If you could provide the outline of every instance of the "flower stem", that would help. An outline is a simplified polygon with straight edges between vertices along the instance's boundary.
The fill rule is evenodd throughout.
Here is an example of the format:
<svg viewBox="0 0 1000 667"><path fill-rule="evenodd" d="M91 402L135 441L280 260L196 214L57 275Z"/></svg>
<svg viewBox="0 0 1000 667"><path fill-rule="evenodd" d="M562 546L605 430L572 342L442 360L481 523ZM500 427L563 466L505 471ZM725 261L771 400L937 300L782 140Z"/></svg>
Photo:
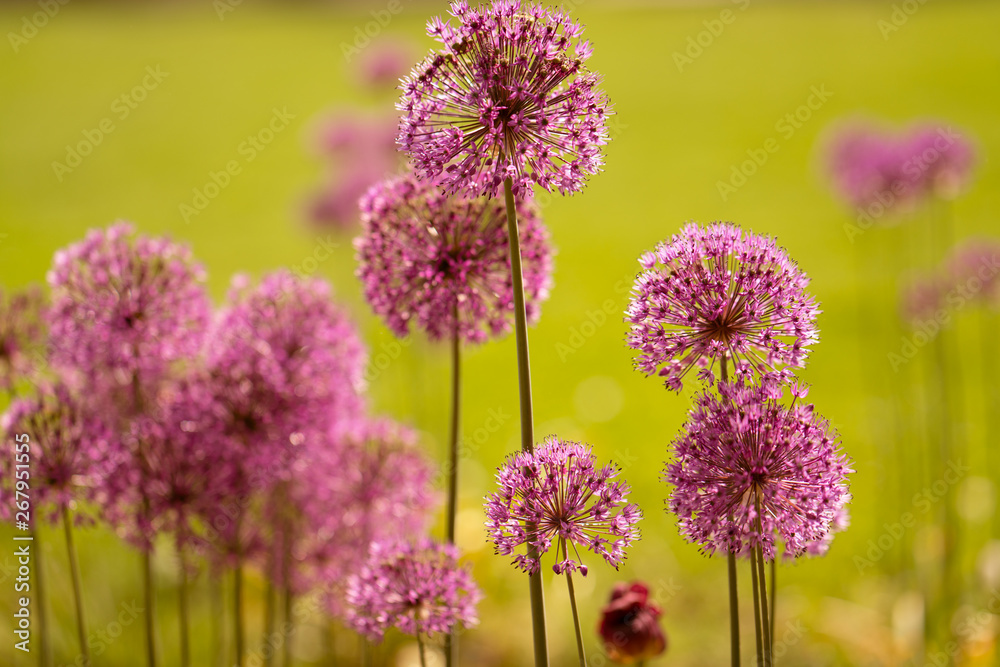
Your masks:
<svg viewBox="0 0 1000 667"><path fill-rule="evenodd" d="M293 623L293 610L294 594L290 586L287 586L285 592L284 604L285 626L287 634L284 638L283 652L283 667L291 667L293 660L292 650L293 646L293 640L295 633L295 629Z"/></svg>
<svg viewBox="0 0 1000 667"><path fill-rule="evenodd" d="M739 621L737 580L736 559L735 554L730 552L727 557L728 567L729 600L730 616L731 654L731 661L732 667L740 667L740 640Z"/></svg>
<svg viewBox="0 0 1000 667"><path fill-rule="evenodd" d="M150 544L142 553L143 579L143 588L146 607L145 620L147 659L147 666L155 667L157 663L156 654L155 613L156 604L155 599L155 588L153 580L152 551L154 546Z"/></svg>
<svg viewBox="0 0 1000 667"><path fill-rule="evenodd" d="M447 541L454 545L457 509L458 483L458 445L460 437L461 393L461 341L458 328L459 313L457 299L453 311L455 326L452 338L452 393L449 458L449 471L447 517ZM458 641L454 633L448 633L444 640L444 648L446 667L451 667L458 664Z"/></svg>
<svg viewBox="0 0 1000 667"><path fill-rule="evenodd" d="M190 667L189 617L188 594L187 569L180 540L178 540L177 551L179 576L178 591L180 630L180 660L181 667Z"/></svg>
<svg viewBox="0 0 1000 667"><path fill-rule="evenodd" d="M518 369L522 451L532 452L534 443L529 353L525 304L518 229L512 180L509 176L504 182L510 262L513 288L515 329ZM544 597L540 570L528 576L531 606L535 667L545 667L549 666L544 609ZM527 557L537 562L538 556L537 549L529 541L527 547ZM529 524L526 528L530 534L535 532L535 527Z"/></svg>
<svg viewBox="0 0 1000 667"><path fill-rule="evenodd" d="M265 597L264 620L264 641L269 642L274 633L277 601L277 592L274 580L274 574L276 555L276 545L269 549L270 568L268 568L271 574L267 577ZM264 658L264 663L265 667L271 667L273 664L275 651L266 651Z"/></svg>
<svg viewBox="0 0 1000 667"><path fill-rule="evenodd" d="M762 638L763 642L764 662L764 667L771 667L772 663L771 648L771 627L769 619L769 612L767 596L767 590L764 566L763 548L759 545L756 549L756 566L760 583L760 589L761 601L760 599Z"/></svg>
<svg viewBox="0 0 1000 667"><path fill-rule="evenodd" d="M236 660L235 665L238 667L243 667L244 645L243 593L242 555L237 554L237 561L234 570L234 623Z"/></svg>
<svg viewBox="0 0 1000 667"><path fill-rule="evenodd" d="M218 573L213 571L209 575L209 595L211 615L212 619L210 629L213 639L213 661L214 667L223 667L226 660L226 648L224 624L224 607L222 602L223 590L222 580Z"/></svg>
<svg viewBox="0 0 1000 667"><path fill-rule="evenodd" d="M33 573L35 589L37 593L35 611L38 618L39 654L39 667L51 667L52 663L50 638L50 629L48 625L47 602L45 591L45 577L43 571L43 549L37 545L34 555L35 565ZM37 532L33 523L30 528L30 534L33 544L40 545Z"/></svg>
<svg viewBox="0 0 1000 667"><path fill-rule="evenodd" d="M422 638L419 632L417 632L416 636L419 652L420 663L421 667L427 667L426 657L425 652L425 646Z"/></svg>
<svg viewBox="0 0 1000 667"><path fill-rule="evenodd" d="M567 569L566 576L570 600L573 616L580 667L587 667L584 644L577 606L574 586L570 570Z"/></svg>
<svg viewBox="0 0 1000 667"><path fill-rule="evenodd" d="M774 652L775 632L776 587L776 557L770 562L770 576L771 580L770 593L770 652L773 661Z"/></svg>
<svg viewBox="0 0 1000 667"><path fill-rule="evenodd" d="M84 659L84 664L90 664L89 645L87 641L87 630L82 597L82 589L76 551L73 540L72 521L70 510L67 506L62 507L62 517L71 575L77 624L78 637L80 644L80 649Z"/></svg>
<svg viewBox="0 0 1000 667"><path fill-rule="evenodd" d="M756 558L756 550L752 548L750 559L752 582L754 616L755 624L756 652L756 667L762 667L764 664L764 658L761 623L760 600L758 577L758 573L755 562Z"/></svg>

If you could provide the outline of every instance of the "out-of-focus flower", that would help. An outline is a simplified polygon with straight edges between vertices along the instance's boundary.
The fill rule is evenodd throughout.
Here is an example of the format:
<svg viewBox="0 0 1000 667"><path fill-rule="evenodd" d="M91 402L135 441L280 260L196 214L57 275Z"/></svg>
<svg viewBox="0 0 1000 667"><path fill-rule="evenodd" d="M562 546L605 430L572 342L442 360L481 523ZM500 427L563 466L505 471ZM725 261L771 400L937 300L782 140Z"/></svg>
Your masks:
<svg viewBox="0 0 1000 667"><path fill-rule="evenodd" d="M598 629L608 655L616 663L627 665L635 664L661 655L667 649L667 638L658 620L662 613L661 609L654 603L649 600L649 588L642 582L636 581L629 584L622 582L616 584L612 590L608 604L602 609Z"/></svg>
<svg viewBox="0 0 1000 667"><path fill-rule="evenodd" d="M736 374L765 374L786 366L803 366L810 346L818 337L815 320L819 311L814 298L807 292L808 278L772 239L743 231L731 223L717 223L702 227L690 223L668 242L661 243L654 251L645 253L639 260L644 270L637 276L625 320L632 324L626 343L639 352L635 360L636 368L649 375L659 372L668 388L680 392L683 378L694 366L702 369L699 375L712 382L715 362L723 358L733 361Z"/></svg>
<svg viewBox="0 0 1000 667"><path fill-rule="evenodd" d="M640 536L636 523L642 518L639 506L625 502L631 488L623 481L615 481L620 471L612 464L598 468L590 446L549 436L531 452L519 452L510 456L496 474L499 489L486 498L487 530L499 555L515 555L513 563L529 574L539 570L540 561L525 554L514 554L518 547L529 544L536 548L539 557L555 546L557 561L553 567L556 573L579 571L586 576L588 567L582 563L578 548L585 548L602 557L616 569L626 557L625 549Z"/></svg>
<svg viewBox="0 0 1000 667"><path fill-rule="evenodd" d="M994 309L1000 308L1000 238L974 238L966 241L952 250L945 264L948 280L955 288L958 295Z"/></svg>
<svg viewBox="0 0 1000 667"><path fill-rule="evenodd" d="M57 521L64 509L74 509L77 501L94 501L98 499L120 452L117 439L111 429L89 410L81 406L65 385L42 386L34 397L14 400L0 421L5 441L11 443L12 452L0 458L0 486L9 502L0 503L0 518L11 519L14 510L13 493L18 480L28 479L28 495L31 507L31 522L36 521L42 511L51 510L50 521ZM17 463L28 464L30 468L16 468ZM28 478L23 477L24 472L30 473Z"/></svg>
<svg viewBox="0 0 1000 667"><path fill-rule="evenodd" d="M472 195L496 195L505 179L512 178L514 193L524 196L533 184L567 193L581 190L587 177L598 172L603 164L602 148L608 140L606 122L611 107L599 85L601 77L589 71L584 64L593 51L589 42L579 40L583 28L562 11L515 0L496 0L475 10L464 1L452 2L450 12L458 21L458 26L435 16L428 24L428 34L443 45L441 52L432 52L404 79L398 109L403 113L397 140L421 175L430 178L442 177L447 190L463 190Z"/></svg>
<svg viewBox="0 0 1000 667"><path fill-rule="evenodd" d="M0 391L12 392L19 380L31 377L41 371L47 363L45 357L46 337L46 329L44 321L47 307L45 296L36 285L21 290L11 291L5 295L0 288Z"/></svg>
<svg viewBox="0 0 1000 667"><path fill-rule="evenodd" d="M139 379L145 383L159 377L171 363L197 357L209 319L210 306L204 284L206 272L192 258L190 250L165 238L134 236L132 225L118 222L105 230L91 230L83 240L56 252L47 280L51 290L51 306L48 312L52 364L82 374L82 380L90 386L109 373L119 385L127 385Z"/></svg>
<svg viewBox="0 0 1000 667"><path fill-rule="evenodd" d="M975 161L975 152L970 141L960 133L942 124L931 123L912 129L905 140L907 144L906 151L909 155L907 166L910 173L919 173L919 179L928 193L944 199L953 199L966 190L971 182L972 172Z"/></svg>
<svg viewBox="0 0 1000 667"><path fill-rule="evenodd" d="M359 64L359 71L365 84L374 90L390 90L394 89L412 61L410 48L404 43L397 40L383 39L366 49Z"/></svg>
<svg viewBox="0 0 1000 667"><path fill-rule="evenodd" d="M937 318L939 312L945 306L946 286L940 276L935 273L930 273L913 277L904 285L900 300L900 313L904 321L913 324L919 324Z"/></svg>
<svg viewBox="0 0 1000 667"><path fill-rule="evenodd" d="M812 405L801 401L807 390L793 384L795 399L789 407L780 402L783 386L769 381L756 385L739 382L718 384L720 397L706 391L698 396L682 434L674 441L675 459L665 469L664 480L673 487L667 504L677 517L681 534L708 552L743 553L748 549L762 548L765 559L774 559L778 537L783 541L786 555L797 556L829 534L849 497L847 475L852 472L850 459L839 449L838 437L826 421L814 413Z"/></svg>
<svg viewBox="0 0 1000 667"><path fill-rule="evenodd" d="M364 230L355 242L359 264L357 273L363 284L366 297L375 312L384 318L390 329L399 336L407 335L412 325L425 330L432 340L457 336L474 343L510 331L513 312L513 294L505 209L503 201L446 194L439 186L407 175L376 184L361 201ZM530 323L539 317L541 302L547 298L551 282L552 260L547 233L529 196L517 202L518 224L527 317Z"/></svg>
<svg viewBox="0 0 1000 667"><path fill-rule="evenodd" d="M372 544L368 561L359 573L350 577L347 587L347 600L351 606L347 618L348 624L359 633L374 641L380 641L391 626L407 634L424 637L437 633L447 634L459 625L468 628L478 624L476 606L483 596L468 570L458 564L458 550L455 546L438 544L427 538L415 542L379 541Z"/></svg>

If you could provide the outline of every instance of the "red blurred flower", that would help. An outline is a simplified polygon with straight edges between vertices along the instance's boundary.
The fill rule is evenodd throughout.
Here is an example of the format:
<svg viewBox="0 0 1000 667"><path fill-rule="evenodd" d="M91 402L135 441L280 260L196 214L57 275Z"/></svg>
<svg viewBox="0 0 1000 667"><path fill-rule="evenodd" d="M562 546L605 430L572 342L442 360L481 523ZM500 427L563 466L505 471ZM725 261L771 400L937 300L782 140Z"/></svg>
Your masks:
<svg viewBox="0 0 1000 667"><path fill-rule="evenodd" d="M630 584L618 583L612 591L608 605L603 609L598 631L604 641L605 649L612 660L620 664L631 665L658 656L666 650L667 639L657 619L663 613L658 606L648 600L649 591L646 585L638 581Z"/></svg>

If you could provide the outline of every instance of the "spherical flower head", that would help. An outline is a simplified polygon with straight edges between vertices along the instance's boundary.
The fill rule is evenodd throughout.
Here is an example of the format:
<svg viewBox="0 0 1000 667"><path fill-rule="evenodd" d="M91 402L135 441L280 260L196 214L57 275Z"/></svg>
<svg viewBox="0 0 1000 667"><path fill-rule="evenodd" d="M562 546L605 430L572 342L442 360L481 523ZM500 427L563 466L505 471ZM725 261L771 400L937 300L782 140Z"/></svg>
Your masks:
<svg viewBox="0 0 1000 667"><path fill-rule="evenodd" d="M0 391L11 392L19 380L31 377L40 372L47 363L44 356L47 334L44 320L47 307L45 296L36 285L20 290L12 291L5 295L0 288Z"/></svg>
<svg viewBox="0 0 1000 667"><path fill-rule="evenodd" d="M981 305L995 310L1000 309L1000 238L975 238L966 241L952 250L945 264L948 282L964 298L970 299Z"/></svg>
<svg viewBox="0 0 1000 667"><path fill-rule="evenodd" d="M612 661L625 665L640 663L662 654L666 650L667 642L666 636L658 621L662 611L656 604L650 601L648 587L639 580L628 584L621 582L617 583L612 590L608 604L602 609L598 629L608 655Z"/></svg>
<svg viewBox="0 0 1000 667"><path fill-rule="evenodd" d="M620 470L611 464L598 468L590 446L549 436L531 452L520 452L510 456L496 474L499 489L486 498L487 530L498 554L515 556L513 563L526 572L533 573L540 569L539 559L515 552L520 545L532 544L540 557L555 545L558 559L552 569L557 573L579 571L585 576L587 571L578 551L583 547L602 557L616 569L624 561L626 548L640 536L636 523L642 518L639 506L625 502L631 488L623 481L617 480Z"/></svg>
<svg viewBox="0 0 1000 667"><path fill-rule="evenodd" d="M947 287L944 280L935 273L915 275L903 286L900 298L900 314L904 321L914 326L919 326L929 320L936 319L939 312L945 307Z"/></svg>
<svg viewBox="0 0 1000 667"><path fill-rule="evenodd" d="M927 194L932 194L944 199L954 199L968 188L972 178L972 173L975 162L975 151L971 142L960 133L949 127L933 123L915 127L905 140L907 143L906 150L909 154L907 165L910 173L919 173L919 178Z"/></svg>
<svg viewBox="0 0 1000 667"><path fill-rule="evenodd" d="M349 626L372 641L380 641L391 626L406 634L424 637L438 633L447 634L459 626L470 628L478 624L476 606L483 596L468 569L458 564L459 551L454 545L438 544L427 538L413 542L381 541L373 543L368 560L359 573L350 577L347 587L347 600L351 606L347 620Z"/></svg>
<svg viewBox="0 0 1000 667"><path fill-rule="evenodd" d="M332 615L340 617L344 616L343 583L364 561L373 542L392 539L412 540L426 533L434 509L440 501L431 484L435 470L418 444L417 435L413 430L397 422L383 418L362 418L340 425L331 436L332 441L325 454L331 458L325 467L331 474L317 484L330 499L326 505L316 505L317 521L312 524L312 539L321 546L315 558L330 588L325 604ZM337 507L337 512L330 512L329 507Z"/></svg>
<svg viewBox="0 0 1000 667"><path fill-rule="evenodd" d="M11 500L16 482L15 473L25 468L15 468L15 463L29 464L30 479L28 483L32 510L31 520L35 522L43 508L51 511L50 520L55 523L64 509L74 509L77 502L97 500L109 478L116 455L120 450L117 438L104 422L80 404L64 384L42 386L34 397L14 400L0 419L0 426L5 438L17 452L0 458L0 486L6 498ZM0 504L0 518L11 519L13 500Z"/></svg>
<svg viewBox="0 0 1000 667"><path fill-rule="evenodd" d="M650 376L658 372L669 389L680 392L683 379L692 368L701 368L699 375L712 382L715 362L726 358L738 374L764 374L784 367L803 367L810 345L818 339L815 318L820 312L813 297L806 290L808 278L772 238L745 232L732 223L716 223L703 227L690 223L669 241L642 256L639 261L644 270L636 278L625 320L631 324L626 344L640 353L635 359L635 367Z"/></svg>
<svg viewBox="0 0 1000 667"><path fill-rule="evenodd" d="M824 556L828 553L834 537L836 533L842 532L848 528L850 524L850 515L846 504L850 497L845 487L843 496L843 504L839 508L835 510L834 517L828 533L820 539L807 543L805 549L805 555L812 557L820 557Z"/></svg>
<svg viewBox="0 0 1000 667"><path fill-rule="evenodd" d="M590 43L579 39L583 28L562 11L513 0L497 0L473 10L465 1L452 2L450 12L457 24L434 17L428 24L428 34L444 46L421 62L402 83L403 94L397 106L402 113L397 140L419 173L427 177L443 177L447 190L463 190L472 196L497 194L506 178L511 178L516 195L525 196L533 184L567 193L581 190L587 177L598 172L603 164L602 148L608 141L606 122L611 112L608 100L599 86L600 78L584 66L592 51Z"/></svg>
<svg viewBox="0 0 1000 667"><path fill-rule="evenodd" d="M364 83L374 91L391 90L405 73L412 60L411 48L406 42L384 38L364 51L358 71Z"/></svg>
<svg viewBox="0 0 1000 667"><path fill-rule="evenodd" d="M290 435L307 424L318 430L335 420L350 418L364 411L364 402L361 394L366 353L355 324L346 312L333 301L329 284L320 279L301 279L282 269L266 276L254 287L246 276L236 276L225 307L211 330L206 347L207 367L216 382L219 397L227 405L229 433L249 444L261 440L288 444Z"/></svg>
<svg viewBox="0 0 1000 667"><path fill-rule="evenodd" d="M121 385L132 382L135 377L159 376L170 363L194 357L199 350L209 318L210 305L205 288L205 270L192 259L189 248L164 238L134 236L132 226L126 223L117 223L104 230L91 230L83 240L57 252L47 276L52 302L49 315L52 361L57 365L81 372L88 380L110 372Z"/></svg>
<svg viewBox="0 0 1000 667"><path fill-rule="evenodd" d="M797 556L830 533L839 512L849 500L847 475L852 472L849 458L840 451L838 437L827 422L814 413L813 406L802 402L807 390L795 384L792 388L795 398L789 406L781 402L783 387L779 383L766 381L756 385L739 382L719 384L720 396L707 392L698 395L684 430L674 442L675 459L665 469L664 480L673 487L668 500L669 509L677 516L681 534L711 555L717 551L740 554L748 549L761 548L766 559L774 559L777 538L783 540L786 556Z"/></svg>
<svg viewBox="0 0 1000 667"><path fill-rule="evenodd" d="M449 195L438 185L407 174L373 186L361 201L363 232L355 241L359 265L356 273L363 283L366 299L396 335L407 336L412 325L424 330L432 340L449 339L456 335L468 342L481 342L510 331L513 314L513 293L505 208L502 200ZM552 256L547 233L529 196L518 200L517 211L526 310L529 323L537 320L551 285Z"/></svg>

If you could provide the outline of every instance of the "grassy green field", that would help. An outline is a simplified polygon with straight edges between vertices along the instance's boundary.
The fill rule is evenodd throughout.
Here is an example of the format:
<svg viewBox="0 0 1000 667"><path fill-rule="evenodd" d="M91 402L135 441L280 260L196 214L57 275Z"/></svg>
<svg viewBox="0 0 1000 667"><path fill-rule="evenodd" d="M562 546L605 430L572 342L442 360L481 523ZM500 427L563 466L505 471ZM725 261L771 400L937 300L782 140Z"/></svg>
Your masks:
<svg viewBox="0 0 1000 667"><path fill-rule="evenodd" d="M957 237L1000 229L999 4L930 1L885 36L879 22L892 20L893 3L725 3L685 9L587 0L573 5L596 49L590 65L602 73L617 114L605 170L580 195L545 198L544 216L558 250L554 290L531 337L537 432L584 440L621 465L645 514L642 538L619 573L595 563L578 589L594 667L604 664L593 627L612 584L621 579L644 578L659 592L671 645L662 665L722 665L728 656L724 561L704 557L678 536L672 517L663 512L660 471L690 402L633 371L621 319L639 254L676 232L685 221L729 220L760 233L774 234L810 276L821 307L821 341L803 372L818 410L833 422L856 463L852 525L823 559L804 559L781 569L777 627L789 633L781 665L912 665L905 589L912 557L899 542L876 566L859 571L854 559L907 507L897 492L901 469L893 452L900 442L919 457L921 406L911 404L896 423L886 387L923 380L920 373L893 374L885 358L896 348L894 267L907 246L928 260L942 257L946 248L927 245L923 213L901 227L869 230L851 243L843 228L849 213L832 197L819 167L824 131L836 120L861 114L899 124L939 117L975 138L981 156L973 188L952 206ZM317 269L356 315L374 354L393 351L393 340L361 300L349 236L310 230L302 217L303 200L323 170L312 151L310 132L321 113L346 105L385 113L396 100L392 90L376 96L361 88L341 49L371 17L363 7L243 3L220 19L211 3L120 5L69 2L25 43L0 45L0 280L5 288L43 281L55 249L121 217L152 234L166 233L189 242L209 270L212 295L221 301L232 273L302 265L322 241L340 245ZM531 655L526 580L486 545L481 501L503 456L517 447L517 396L513 338L468 350L463 427L475 454L463 463L459 539L487 593L479 627L464 638L465 665L524 665ZM435 458L443 459L448 389L446 351L417 340L376 373L370 387L376 410L417 424ZM111 534L99 527L79 533L91 628L112 630L123 605L139 599L139 558ZM69 665L77 654L62 534L50 528L42 536L51 591L57 665ZM555 665L576 664L564 582L551 580L546 591ZM158 562L161 641L167 666L176 663L172 553L165 547ZM985 477L974 353L964 347L968 403L962 416L976 476ZM383 33L425 50L424 21L445 6L404 2ZM97 665L139 665L142 625L135 621L109 642ZM11 574L0 574L0 665L36 665L13 649L8 628L14 597ZM198 214L185 221L180 209L230 160L240 160L243 170ZM771 136L780 149L724 199L717 184ZM210 608L203 585L196 594L196 664L210 664ZM324 664L324 632L317 619L295 636L301 664ZM727 7L734 17L697 57L679 67L675 57ZM268 123L277 108L295 117L250 159L238 147ZM970 591L982 586L973 569L987 530L983 522L969 524L963 566ZM104 121L101 142L68 173L52 166ZM20 32L35 3L0 7L0 33ZM415 665L415 647L397 637L381 652L388 664ZM164 73L134 110L115 101L148 78L148 67ZM806 103L817 88L830 93L792 132L778 122ZM963 664L987 664L992 637L963 652ZM975 350L971 313L956 313L954 330ZM252 579L249 617L259 624L261 581ZM497 433L473 437L496 411L506 417ZM338 638L346 655L354 643L343 631ZM11 548L2 546L0 564L12 563ZM986 599L970 596L966 602L979 610ZM0 528L0 543L10 545L10 530ZM752 633L744 633L745 654L750 657Z"/></svg>

